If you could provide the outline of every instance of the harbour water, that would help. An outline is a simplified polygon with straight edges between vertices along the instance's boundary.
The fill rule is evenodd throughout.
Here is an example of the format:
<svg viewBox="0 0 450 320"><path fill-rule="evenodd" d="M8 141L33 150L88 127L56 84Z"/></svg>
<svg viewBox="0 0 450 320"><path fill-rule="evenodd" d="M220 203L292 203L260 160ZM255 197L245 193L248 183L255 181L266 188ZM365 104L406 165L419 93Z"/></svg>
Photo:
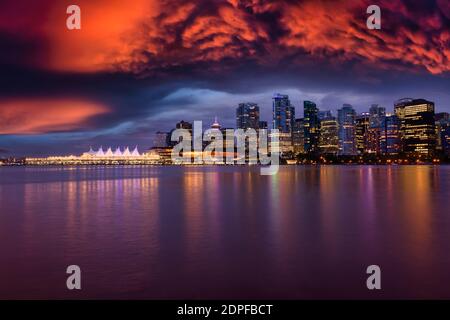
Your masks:
<svg viewBox="0 0 450 320"><path fill-rule="evenodd" d="M366 298L373 299L410 298L450 298L450 166L284 166L276 176L261 176L257 167L238 166L230 167L123 166L111 167L92 166L85 167L0 167L0 298L23 299L27 298L146 299L237 299ZM82 291L69 291L66 287L66 267L77 264L82 269ZM369 291L366 287L366 267L375 264L381 267L382 291Z"/></svg>

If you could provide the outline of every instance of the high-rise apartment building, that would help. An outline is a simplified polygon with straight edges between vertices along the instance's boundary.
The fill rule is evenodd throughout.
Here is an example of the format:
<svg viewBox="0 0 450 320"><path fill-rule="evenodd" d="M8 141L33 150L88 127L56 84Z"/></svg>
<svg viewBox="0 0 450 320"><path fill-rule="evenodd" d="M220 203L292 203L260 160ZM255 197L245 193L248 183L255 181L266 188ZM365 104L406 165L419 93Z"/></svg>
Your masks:
<svg viewBox="0 0 450 320"><path fill-rule="evenodd" d="M401 149L400 130L400 123L398 117L395 115L390 114L386 114L383 118L381 124L380 145L381 153L385 155L394 155L399 153Z"/></svg>
<svg viewBox="0 0 450 320"><path fill-rule="evenodd" d="M428 157L433 156L436 150L435 106L433 102L422 99L413 99L408 98L399 100L395 104L395 113L399 119L400 125L402 148L403 152L408 155L420 155Z"/></svg>
<svg viewBox="0 0 450 320"><path fill-rule="evenodd" d="M369 124L367 140L367 152L370 153L381 154L382 152L380 143L381 139L382 123L384 118L386 114L385 108L381 107L380 108L377 104L373 104L369 110Z"/></svg>
<svg viewBox="0 0 450 320"><path fill-rule="evenodd" d="M301 153L303 154L305 152L304 145L304 120L305 119L301 118L295 120L294 129L292 134L293 144L294 151L296 154Z"/></svg>
<svg viewBox="0 0 450 320"><path fill-rule="evenodd" d="M318 113L319 111L315 103L310 101L304 101L304 147L305 153L310 154L316 154L319 150L319 120Z"/></svg>
<svg viewBox="0 0 450 320"><path fill-rule="evenodd" d="M361 154L367 153L368 149L369 129L369 112L365 112L361 114L356 116L355 123L355 136L357 152Z"/></svg>
<svg viewBox="0 0 450 320"><path fill-rule="evenodd" d="M348 104L344 104L342 108L338 110L338 117L339 129L338 133L339 139L339 155L356 155L357 151L356 150L355 129L355 125L356 113L353 107Z"/></svg>
<svg viewBox="0 0 450 320"><path fill-rule="evenodd" d="M294 124L295 120L295 110L294 106L292 106L288 95L278 94L274 94L273 99L273 129L277 129L283 133L288 133L292 134Z"/></svg>
<svg viewBox="0 0 450 320"><path fill-rule="evenodd" d="M236 110L236 128L245 130L251 128L257 130L260 126L260 113L259 106L255 103L248 102L246 103L240 103Z"/></svg>
<svg viewBox="0 0 450 320"><path fill-rule="evenodd" d="M339 139L338 135L339 127L338 123L335 117L333 117L330 113L321 119L320 125L319 149L321 154L330 154L334 155L338 154L339 150Z"/></svg>
<svg viewBox="0 0 450 320"><path fill-rule="evenodd" d="M445 112L440 112L442 113L436 113L435 115L436 137L436 150L442 153L445 153L447 145L446 137L446 133L450 125L450 118L449 113Z"/></svg>

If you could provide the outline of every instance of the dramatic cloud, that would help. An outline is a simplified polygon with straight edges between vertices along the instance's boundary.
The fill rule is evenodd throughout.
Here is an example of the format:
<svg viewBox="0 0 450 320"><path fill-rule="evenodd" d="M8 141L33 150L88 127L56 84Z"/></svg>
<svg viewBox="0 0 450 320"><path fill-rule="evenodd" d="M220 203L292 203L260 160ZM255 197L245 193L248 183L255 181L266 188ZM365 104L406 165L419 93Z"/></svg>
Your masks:
<svg viewBox="0 0 450 320"><path fill-rule="evenodd" d="M24 38L43 39L46 44L33 60L46 56L38 62L44 68L76 72L105 70L114 71L130 71L139 74L195 65L202 68L215 69L250 60L262 65L272 64L287 59L292 63L299 64L311 58L320 59L332 59L337 63L356 60L372 66L424 68L433 75L450 71L450 37L448 11L448 1L442 0L424 2L423 6L411 1L377 1L382 10L382 29L375 31L366 29L366 9L371 1L331 1L327 0L311 1L219 0L200 0L189 2L177 0L135 0L132 6L121 0L79 0L78 4L82 11L82 30L70 31L65 28L65 8L67 4L63 1L25 1L26 6L11 1L2 12L0 30ZM21 17L9 24L7 16Z"/></svg>

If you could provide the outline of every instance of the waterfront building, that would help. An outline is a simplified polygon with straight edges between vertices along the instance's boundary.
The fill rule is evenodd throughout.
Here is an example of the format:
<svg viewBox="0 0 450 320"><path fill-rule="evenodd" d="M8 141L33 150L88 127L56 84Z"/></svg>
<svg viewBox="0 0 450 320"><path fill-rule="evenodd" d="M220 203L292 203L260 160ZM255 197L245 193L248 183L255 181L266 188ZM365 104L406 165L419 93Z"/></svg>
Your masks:
<svg viewBox="0 0 450 320"><path fill-rule="evenodd" d="M436 148L436 137L435 114L435 109L434 102L428 101L424 99L416 99L407 98L399 100L395 104L395 113L400 121L400 125L402 148L402 150L406 155L431 157L435 154Z"/></svg>
<svg viewBox="0 0 450 320"><path fill-rule="evenodd" d="M152 148L145 152L144 155L147 158L151 159L156 162L160 164L171 164L172 162L172 148L170 147L152 147Z"/></svg>
<svg viewBox="0 0 450 320"><path fill-rule="evenodd" d="M353 107L348 104L344 104L342 108L338 110L338 120L339 128L338 132L339 140L339 155L356 155L355 125L356 113Z"/></svg>
<svg viewBox="0 0 450 320"><path fill-rule="evenodd" d="M114 152L113 154L111 147L109 147L106 152L104 156L107 157L112 157L114 156Z"/></svg>
<svg viewBox="0 0 450 320"><path fill-rule="evenodd" d="M368 153L369 126L369 114L368 112L364 112L359 115L356 116L355 123L355 136L357 152L360 154Z"/></svg>
<svg viewBox="0 0 450 320"><path fill-rule="evenodd" d="M278 93L273 95L273 129L278 129L282 133L287 133L292 134L294 124L295 120L295 107L291 105L288 95L284 95Z"/></svg>
<svg viewBox="0 0 450 320"><path fill-rule="evenodd" d="M401 149L400 130L400 124L399 120L397 116L392 114L386 114L382 119L381 125L381 129L380 142L381 153L385 155L395 155L399 153Z"/></svg>
<svg viewBox="0 0 450 320"><path fill-rule="evenodd" d="M446 145L446 143L445 134L450 124L450 120L449 113L445 112L440 112L442 113L436 113L435 115L436 137L436 150L442 153L445 153Z"/></svg>
<svg viewBox="0 0 450 320"><path fill-rule="evenodd" d="M321 119L320 124L320 128L319 149L321 154L327 154L336 155L339 151L339 139L338 134L339 126L337 121L335 117L332 117L331 113L326 115Z"/></svg>
<svg viewBox="0 0 450 320"><path fill-rule="evenodd" d="M131 153L129 149L129 147L126 147L123 153L122 154L123 157L131 157Z"/></svg>
<svg viewBox="0 0 450 320"><path fill-rule="evenodd" d="M443 151L449 158L450 156L450 124L448 124L443 132L441 133L443 138Z"/></svg>
<svg viewBox="0 0 450 320"><path fill-rule="evenodd" d="M301 118L295 120L294 127L292 135L293 145L293 149L295 154L301 153L302 155L304 152L304 120L305 119Z"/></svg>
<svg viewBox="0 0 450 320"><path fill-rule="evenodd" d="M382 153L380 141L381 142L382 123L384 118L386 114L385 108L377 106L379 104L373 104L369 110L369 124L367 142L367 153L381 154Z"/></svg>
<svg viewBox="0 0 450 320"><path fill-rule="evenodd" d="M120 149L120 147L117 147L115 151L114 152L113 156L116 157L118 157L122 155L122 153Z"/></svg>
<svg viewBox="0 0 450 320"><path fill-rule="evenodd" d="M81 155L81 158L114 159L137 158L143 156L139 153L137 145L131 152L127 146L122 153L120 146L119 148L118 146L113 153L111 146L107 148L106 152L104 151L102 147L101 147L96 151L94 151L91 146L89 150Z"/></svg>
<svg viewBox="0 0 450 320"><path fill-rule="evenodd" d="M211 135L216 134L217 132L221 134L222 138L223 148L222 150L215 150L213 155L217 161L210 164L217 163L225 163L228 154L228 150L232 150L230 152L230 156L235 157L235 146L236 140L234 135L229 139L227 139L226 134L227 130L232 130L234 134L234 129L230 128L223 128L219 122L216 116L214 120L210 127L212 130ZM203 150L216 138L212 136L208 138L208 133L205 133L203 144ZM252 143L257 143L257 141L252 141ZM249 143L247 139L247 143Z"/></svg>
<svg viewBox="0 0 450 320"><path fill-rule="evenodd" d="M319 111L315 103L310 101L304 101L304 152L308 154L316 154L319 150L319 120L318 113Z"/></svg>
<svg viewBox="0 0 450 320"><path fill-rule="evenodd" d="M87 155L90 156L100 157L104 157L105 154L104 153L102 146L98 149L98 151L94 153L91 153L92 149L90 149Z"/></svg>
<svg viewBox="0 0 450 320"><path fill-rule="evenodd" d="M255 103L248 102L246 103L240 103L236 110L236 128L245 130L249 128L255 129L255 130L259 129L260 121L260 113L259 106Z"/></svg>
<svg viewBox="0 0 450 320"><path fill-rule="evenodd" d="M274 142L273 143L273 139L276 135L278 138L278 149L282 157L287 157L285 156L289 155L294 152L294 148L293 144L292 135L291 133L281 132L276 133L272 132L269 134L270 140L270 149L272 150L276 146Z"/></svg>

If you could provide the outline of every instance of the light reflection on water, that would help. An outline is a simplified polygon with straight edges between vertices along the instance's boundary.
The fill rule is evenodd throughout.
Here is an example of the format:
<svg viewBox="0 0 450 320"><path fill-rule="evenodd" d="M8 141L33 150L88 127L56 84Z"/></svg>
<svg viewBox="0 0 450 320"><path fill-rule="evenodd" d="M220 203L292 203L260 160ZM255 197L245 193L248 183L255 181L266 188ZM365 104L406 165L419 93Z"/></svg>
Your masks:
<svg viewBox="0 0 450 320"><path fill-rule="evenodd" d="M0 168L0 297L5 298L368 298L450 298L450 291L448 271L450 266L450 212L448 204L450 167L416 166L401 167L385 166L282 167L277 176L260 176L258 167L90 167L68 168ZM374 293L365 289L365 268L371 264L381 265L383 292ZM70 292L65 289L65 267L77 263L82 269L82 292Z"/></svg>

